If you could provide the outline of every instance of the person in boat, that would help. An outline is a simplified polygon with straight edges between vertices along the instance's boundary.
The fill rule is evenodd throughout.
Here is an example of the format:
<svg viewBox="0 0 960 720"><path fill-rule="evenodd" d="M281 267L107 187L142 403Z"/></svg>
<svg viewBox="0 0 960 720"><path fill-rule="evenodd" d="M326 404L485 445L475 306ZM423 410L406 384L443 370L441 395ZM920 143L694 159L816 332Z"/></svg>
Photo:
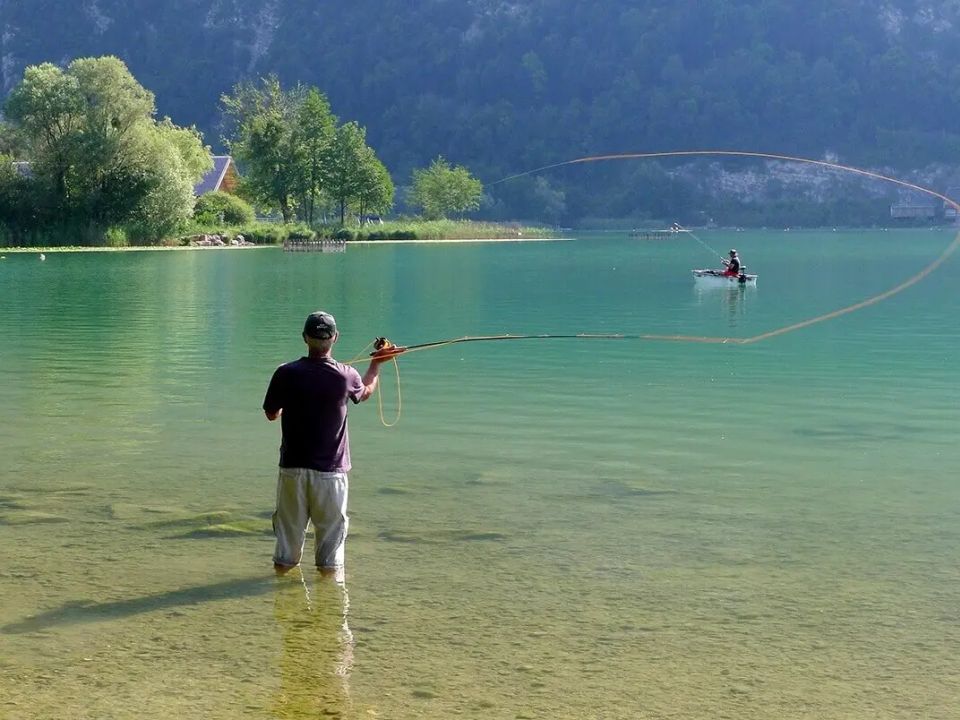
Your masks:
<svg viewBox="0 0 960 720"><path fill-rule="evenodd" d="M742 264L736 249L731 249L729 252L729 259L721 258L722 261L725 266L723 273L724 276L739 276L742 271Z"/></svg>
<svg viewBox="0 0 960 720"><path fill-rule="evenodd" d="M386 358L373 358L363 377L353 367L339 363L332 356L332 348L339 336L335 319L331 314L318 310L307 317L301 334L309 352L306 356L278 367L271 378L262 406L268 420L281 419L282 433L276 501L273 524L276 543L273 560L275 570L281 574L300 564L308 521L313 521L316 541L315 562L323 574L343 575L344 547L349 522L347 517L348 473L351 467L347 419L347 400L355 404L368 400L378 386L379 366Z"/></svg>

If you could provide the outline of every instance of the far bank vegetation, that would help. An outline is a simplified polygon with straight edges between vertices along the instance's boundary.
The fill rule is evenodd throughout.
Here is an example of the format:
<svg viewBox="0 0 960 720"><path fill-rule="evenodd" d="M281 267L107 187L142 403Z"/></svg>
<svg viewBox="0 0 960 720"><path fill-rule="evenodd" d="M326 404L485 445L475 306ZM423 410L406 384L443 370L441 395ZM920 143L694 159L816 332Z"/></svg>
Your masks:
<svg viewBox="0 0 960 720"><path fill-rule="evenodd" d="M240 84L220 99L227 136L222 138L242 172L234 193L215 192L195 197L194 188L212 166L211 151L196 128L177 127L168 117L157 121L154 95L136 81L123 62L115 57L77 59L64 68L48 63L28 67L6 102L0 130L0 246L109 246L179 244L199 235L230 239L242 236L248 242L271 245L289 239L322 237L378 240L515 237L536 231L512 226L470 222L466 216L480 207L483 185L463 166L452 166L439 156L427 168L415 170L405 196L409 205L423 215L386 222L381 218L393 209L397 190L389 172L366 141L366 130L355 121L339 122L322 91L301 85L285 90L274 76Z"/></svg>

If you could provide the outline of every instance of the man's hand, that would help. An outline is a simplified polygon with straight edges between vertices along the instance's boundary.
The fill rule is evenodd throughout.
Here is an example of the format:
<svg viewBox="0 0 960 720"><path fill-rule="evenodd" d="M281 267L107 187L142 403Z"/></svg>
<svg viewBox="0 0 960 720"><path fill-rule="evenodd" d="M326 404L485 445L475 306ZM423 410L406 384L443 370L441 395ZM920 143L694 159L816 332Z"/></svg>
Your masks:
<svg viewBox="0 0 960 720"><path fill-rule="evenodd" d="M275 412L264 411L266 418L270 421L274 421L281 416L282 412L282 408Z"/></svg>

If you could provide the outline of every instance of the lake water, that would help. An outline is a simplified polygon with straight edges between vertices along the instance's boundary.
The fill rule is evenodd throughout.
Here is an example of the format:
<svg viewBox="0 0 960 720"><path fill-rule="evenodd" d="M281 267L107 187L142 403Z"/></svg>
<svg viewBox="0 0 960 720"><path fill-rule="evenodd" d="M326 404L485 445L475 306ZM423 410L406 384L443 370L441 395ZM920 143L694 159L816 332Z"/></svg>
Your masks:
<svg viewBox="0 0 960 720"><path fill-rule="evenodd" d="M309 569L276 579L269 532L280 430L259 409L273 367L299 355L302 318L319 307L335 313L343 332L336 356L350 360L377 334L408 344L476 334L613 332L747 337L836 309L883 291L928 264L954 237L944 230L886 232L700 233L703 242L722 252L734 244L759 280L757 288L697 289L688 270L719 261L690 238L646 243L615 234L545 243L350 246L344 254L285 254L276 249L134 253L9 254L0 263L0 715L7 718L619 718L947 718L960 708L960 427L958 259L888 301L831 321L749 346L616 340L536 340L459 344L400 358L400 384L386 365L382 414L399 425L383 428L375 401L352 409L351 529L343 587Z"/></svg>

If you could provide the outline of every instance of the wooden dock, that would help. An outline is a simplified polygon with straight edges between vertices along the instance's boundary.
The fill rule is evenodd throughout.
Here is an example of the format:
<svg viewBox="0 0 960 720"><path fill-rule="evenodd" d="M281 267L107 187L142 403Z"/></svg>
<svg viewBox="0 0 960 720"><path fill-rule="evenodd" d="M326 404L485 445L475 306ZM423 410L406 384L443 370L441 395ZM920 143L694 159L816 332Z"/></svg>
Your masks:
<svg viewBox="0 0 960 720"><path fill-rule="evenodd" d="M679 236L685 234L690 231L679 229L681 230L673 229L651 230L636 229L631 232L631 237L641 240L664 240L675 239Z"/></svg>
<svg viewBox="0 0 960 720"><path fill-rule="evenodd" d="M310 252L333 253L341 253L346 251L346 241L333 239L306 240L296 239L286 239L283 244L283 248L284 252Z"/></svg>

